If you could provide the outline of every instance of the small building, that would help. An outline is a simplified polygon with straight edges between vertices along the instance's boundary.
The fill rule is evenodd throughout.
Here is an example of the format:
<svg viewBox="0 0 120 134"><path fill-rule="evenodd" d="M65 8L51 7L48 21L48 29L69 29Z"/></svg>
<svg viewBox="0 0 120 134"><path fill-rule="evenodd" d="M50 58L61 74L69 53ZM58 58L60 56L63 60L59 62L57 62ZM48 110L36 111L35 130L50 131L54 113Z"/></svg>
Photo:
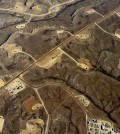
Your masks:
<svg viewBox="0 0 120 134"><path fill-rule="evenodd" d="M36 112L43 107L42 104L39 103L37 99L33 96L31 96L23 102L23 104L25 108L29 114L32 114Z"/></svg>
<svg viewBox="0 0 120 134"><path fill-rule="evenodd" d="M5 90L9 92L11 95L15 95L24 90L25 90L26 86L23 81L18 78L15 79L9 84L5 87Z"/></svg>
<svg viewBox="0 0 120 134"><path fill-rule="evenodd" d="M115 36L120 39L120 29L117 29L115 32Z"/></svg>
<svg viewBox="0 0 120 134"><path fill-rule="evenodd" d="M84 58L80 58L79 63L79 67L80 67L85 70L89 70L93 68L92 65L89 60Z"/></svg>

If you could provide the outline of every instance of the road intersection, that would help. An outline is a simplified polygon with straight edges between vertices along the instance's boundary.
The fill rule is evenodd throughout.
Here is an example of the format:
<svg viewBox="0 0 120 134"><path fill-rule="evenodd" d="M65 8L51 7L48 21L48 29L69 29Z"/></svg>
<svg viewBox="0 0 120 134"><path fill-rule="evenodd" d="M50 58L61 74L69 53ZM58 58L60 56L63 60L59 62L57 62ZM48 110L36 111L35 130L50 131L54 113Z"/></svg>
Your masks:
<svg viewBox="0 0 120 134"><path fill-rule="evenodd" d="M48 15L51 15L49 14L56 12L53 10L52 12L51 10L57 7L64 6L62 5L71 4L69 3L74 2L74 0L72 0L58 4L55 5L49 8L47 13L44 13L40 15L29 13L24 12L20 12L16 10L13 9L15 8L11 9L0 8L0 12L1 11L14 12L19 14L32 16L33 17L44 17Z"/></svg>
<svg viewBox="0 0 120 134"><path fill-rule="evenodd" d="M11 82L13 80L18 77L26 71L38 63L37 62L39 62L39 61L44 59L44 57L45 57L51 53L52 52L59 48L62 48L63 47L74 39L76 36L77 35L84 31L85 30L86 30L95 26L96 26L96 22L98 24L102 22L103 21L104 21L108 18L115 14L115 10L117 12L119 9L120 11L120 7L118 7L118 8L105 15L104 17L101 17L95 21L83 28L78 31L73 35L75 36L71 36L65 40L65 41L61 43L57 46L52 49L48 52L42 56L37 60L36 61L36 62L35 62L28 67L19 74L5 84L5 86Z"/></svg>
<svg viewBox="0 0 120 134"><path fill-rule="evenodd" d="M5 84L1 89L3 88L15 79L19 77L25 72L35 65L37 65L37 63L41 60L42 60L48 55L52 52L56 50L57 49L61 49L63 47L75 38L76 36L77 35L84 31L85 30L91 28L104 21L113 15L120 9L120 7L112 11L106 15L103 16L97 20L93 22L87 26L81 29L77 32L71 36L63 42L61 43L57 46L52 49L47 53L38 59L39 60L34 59L34 63L28 67L19 74ZM38 87L33 87L32 85L28 85L25 81L24 83L30 87L32 87L40 100L42 103L48 116L48 118L46 128L46 134L48 134L49 126L50 117L48 112L44 104L44 103L41 98L38 91L38 88L41 88L47 85L51 85L55 86L53 85L61 86L60 84L55 82L54 84L54 82L50 83L45 83L45 84ZM82 104L77 101L76 102L76 97L67 89L63 87L62 87L65 92L66 92L75 100L76 104L78 104L81 109L82 107L82 111L83 110L85 115L86 115L90 112L88 111L84 108ZM78 64L79 63L66 53L64 51L65 56L66 54L67 56ZM37 16L33 14L25 13L20 13L26 15L31 15L37 17L38 15ZM1 9L0 7L0 10L4 11L8 11L13 12L13 10ZM46 13L47 15L52 12L47 12L49 13ZM32 56L28 54L30 57ZM45 15L44 13L43 17ZM23 82L23 79L22 80Z"/></svg>
<svg viewBox="0 0 120 134"><path fill-rule="evenodd" d="M74 34L72 35L74 36L71 36L63 42L61 43L57 46L52 49L47 53L34 62L33 64L28 67L19 74L5 84L6 86L8 84L13 80L18 77L30 68L36 64L37 64L38 60L39 61L48 55L52 52L59 48L62 48L63 47L75 38L75 36L79 34L85 30L93 27L97 24L96 23L98 24L102 22L103 21L104 21L108 18L115 14L115 12L119 11L120 9L120 7L118 7L118 8L112 11L103 17L101 17L97 20L93 22L85 27L81 29L77 32Z"/></svg>
<svg viewBox="0 0 120 134"><path fill-rule="evenodd" d="M43 102L38 90L39 90L44 87L49 86L49 85L62 87L62 88L68 95L61 103L61 104L56 107L56 109L54 109L54 111L59 108L62 104L64 101L69 99L69 97L73 97L72 98L76 103L83 111L85 116L89 114L87 113L91 113L86 109L85 108L82 103L78 102L76 99L75 95L68 90L68 88L64 87L64 85L59 84L61 83L53 82L47 82L43 84L42 84L39 86L35 87L29 84L25 81L22 79L21 79L27 86L32 88L35 92L39 99L42 103L43 107L44 105L45 111L48 117L47 122L45 133L46 134L48 134L49 130L50 119L50 115L47 110L45 105L44 102Z"/></svg>

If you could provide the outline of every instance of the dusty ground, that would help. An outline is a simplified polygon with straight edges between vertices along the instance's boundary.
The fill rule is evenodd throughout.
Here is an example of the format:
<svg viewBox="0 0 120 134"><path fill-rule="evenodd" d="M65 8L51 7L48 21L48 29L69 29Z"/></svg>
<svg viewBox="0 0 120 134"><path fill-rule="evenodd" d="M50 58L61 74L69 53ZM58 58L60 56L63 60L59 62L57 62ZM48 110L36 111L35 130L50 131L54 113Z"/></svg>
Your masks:
<svg viewBox="0 0 120 134"><path fill-rule="evenodd" d="M62 47L63 50L78 62L82 58L88 59L93 67L90 71L86 71L78 67L76 63L64 54L60 57L61 59L47 69L38 66L32 58L26 54L18 53L11 57L9 57L7 52L0 53L0 59L7 69L12 77L9 77L0 66L0 78L5 78L6 83L15 77L19 77L27 84L32 87L27 88L16 96L15 98L12 97L4 91L5 87L1 88L0 95L0 113L5 119L5 123L3 131L3 134L19 134L20 128L19 120L24 121L35 118L42 118L46 124L47 117L44 109L37 114L29 115L27 113L23 106L23 101L31 95L33 95L38 99L33 89L33 88L37 89L40 96L50 116L48 131L49 134L86 134L86 114L95 118L100 118L111 121L120 127L120 91L119 93L120 85L120 54L119 39L104 32L95 25L83 31L81 34L87 33L90 37L83 40L75 37L70 41L66 43ZM31 56L40 63L41 57L59 45L71 36L69 32L73 34L86 26L97 20L101 17L98 13L89 14L89 15L84 12L85 8L90 5L97 11L104 15L120 6L120 0L102 0L98 1L94 0L81 0L79 1L75 0L72 4L63 6L59 11L50 16L41 18L38 17L32 18L31 22L27 24L25 28L20 30L16 29L16 25L27 22L29 17L22 14L0 11L0 43L1 47L5 45L8 46L12 43L15 43L17 47L21 46L23 51ZM31 13L38 14L47 13L49 8L57 4L59 4L66 1L60 0L49 1L47 0L43 1L39 0L34 1L26 0L21 0L26 13ZM120 27L120 18L115 14L99 24L103 29L112 34ZM17 1L12 1L2 0L0 3L0 8L10 8L15 7ZM90 105L86 107L75 96L77 95L83 95L90 101ZM57 30L64 30L62 34L57 34ZM15 32L21 32L17 36L13 36ZM39 12L35 10L37 5L39 5ZM56 54L53 58L56 58ZM50 57L49 59L48 64L50 61ZM19 76L22 71L23 73Z"/></svg>
<svg viewBox="0 0 120 134"><path fill-rule="evenodd" d="M119 82L109 77L98 71L85 72L83 71L74 64L67 58L63 57L63 61L61 63L57 63L56 65L51 68L47 70L41 68L41 69L37 67L30 69L30 71L26 72L25 76L24 77L25 81L26 81L32 85L37 86L40 82L42 80L46 79L61 80L65 82L76 90L86 95L97 108L101 110L108 115L109 118L119 124L119 117L118 119L119 114L116 115L115 113L116 111L119 113L119 103L120 105L119 98ZM30 78L31 74L34 77ZM100 115L102 117L103 115L104 114Z"/></svg>
<svg viewBox="0 0 120 134"><path fill-rule="evenodd" d="M31 119L35 119L39 117L40 118L44 120L46 122L47 117L45 113L44 109L42 109L38 112L30 115L26 110L23 104L23 101L29 98L31 95L36 96L33 90L33 89L27 87L24 91L20 92L16 97L12 97L11 95L6 93L6 92L2 95L0 97L1 101L0 108L0 114L5 117L5 123L3 131L4 134L17 134L19 133L21 129L25 129L26 122ZM36 98L38 99L37 96Z"/></svg>
<svg viewBox="0 0 120 134"><path fill-rule="evenodd" d="M79 41L81 40L77 40L77 39L67 45L64 49L65 51L71 55L77 60L79 60L81 56L90 60L93 66L94 66L100 71L111 77L113 77L118 80L119 80L120 73L120 69L118 68L120 56L119 50L120 48L119 43L119 39L115 38L115 37L105 33L102 31L96 26L94 28L90 29L89 28L90 36L91 36L90 39L85 40L82 42ZM115 34L116 29L119 29L119 24L120 18L115 15L100 24L100 26L110 33L113 34Z"/></svg>

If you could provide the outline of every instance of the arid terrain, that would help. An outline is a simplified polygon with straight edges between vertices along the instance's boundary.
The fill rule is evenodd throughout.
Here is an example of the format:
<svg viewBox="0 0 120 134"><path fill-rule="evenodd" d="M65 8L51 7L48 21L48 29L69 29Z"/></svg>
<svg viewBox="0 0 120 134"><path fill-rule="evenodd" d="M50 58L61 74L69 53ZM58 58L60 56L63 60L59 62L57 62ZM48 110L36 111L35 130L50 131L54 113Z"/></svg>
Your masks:
<svg viewBox="0 0 120 134"><path fill-rule="evenodd" d="M120 0L0 0L0 133L5 134L120 134L120 54Z"/></svg>

